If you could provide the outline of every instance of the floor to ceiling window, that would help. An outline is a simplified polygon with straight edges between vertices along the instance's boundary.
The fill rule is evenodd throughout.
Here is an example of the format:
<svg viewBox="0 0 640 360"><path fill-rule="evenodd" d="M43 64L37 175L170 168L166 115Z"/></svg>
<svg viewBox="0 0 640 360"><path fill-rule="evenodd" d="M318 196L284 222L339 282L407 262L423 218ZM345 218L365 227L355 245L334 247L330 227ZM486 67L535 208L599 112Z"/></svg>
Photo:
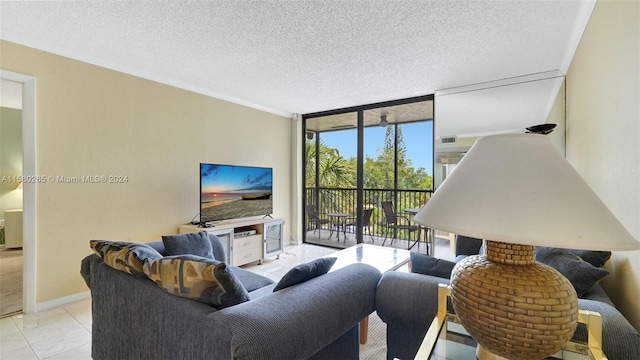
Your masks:
<svg viewBox="0 0 640 360"><path fill-rule="evenodd" d="M304 241L336 247L350 246L364 241L401 247L415 245L419 235L396 230L390 231L383 209L383 203L391 204L394 213L410 222L411 210L418 208L429 199L433 189L433 95L361 106L351 108L303 115L306 146L304 150L305 187L303 197L305 204Z"/></svg>

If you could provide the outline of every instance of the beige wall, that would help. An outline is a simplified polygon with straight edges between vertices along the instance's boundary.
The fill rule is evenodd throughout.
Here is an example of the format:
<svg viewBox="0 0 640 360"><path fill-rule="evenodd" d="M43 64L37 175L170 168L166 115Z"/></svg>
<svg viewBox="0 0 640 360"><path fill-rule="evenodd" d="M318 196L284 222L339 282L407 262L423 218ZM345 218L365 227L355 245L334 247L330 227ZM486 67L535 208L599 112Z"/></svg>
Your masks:
<svg viewBox="0 0 640 360"><path fill-rule="evenodd" d="M640 1L598 1L567 74L567 158L635 238L640 240L640 31ZM609 264L611 273L603 282L605 288L618 307L636 328L640 328L640 251L614 253Z"/></svg>
<svg viewBox="0 0 640 360"><path fill-rule="evenodd" d="M550 123L558 125L553 132L547 135L556 148L566 157L566 81L563 81L561 85L552 107L545 123Z"/></svg>
<svg viewBox="0 0 640 360"><path fill-rule="evenodd" d="M36 77L36 145L37 174L50 176L121 175L129 177L125 184L72 184L48 183L37 186L37 261L36 302L41 303L88 290L79 275L81 258L90 253L89 239L113 239L144 242L160 238L162 234L177 233L177 225L187 223L199 210L199 162L205 162L274 167L274 215L285 219L290 225L290 181L291 119L205 96L37 50L2 41L0 45L0 65L3 69Z"/></svg>
<svg viewBox="0 0 640 360"><path fill-rule="evenodd" d="M19 109L0 107L0 219L3 218L5 210L22 209L22 190L15 190L19 183L15 177L22 175L22 111Z"/></svg>

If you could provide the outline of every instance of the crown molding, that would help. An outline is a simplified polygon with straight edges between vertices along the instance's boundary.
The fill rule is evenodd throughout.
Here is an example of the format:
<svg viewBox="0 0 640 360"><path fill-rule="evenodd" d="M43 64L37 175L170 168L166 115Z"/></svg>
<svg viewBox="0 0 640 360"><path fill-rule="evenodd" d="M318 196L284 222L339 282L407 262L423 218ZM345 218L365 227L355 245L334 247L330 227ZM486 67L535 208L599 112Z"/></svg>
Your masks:
<svg viewBox="0 0 640 360"><path fill-rule="evenodd" d="M132 68L125 65L92 56L73 50L52 45L45 42L8 31L2 31L0 34L0 39L72 59L119 72L178 88L251 108L289 118L291 117L292 113L263 106L215 92L208 89L193 85L161 75Z"/></svg>

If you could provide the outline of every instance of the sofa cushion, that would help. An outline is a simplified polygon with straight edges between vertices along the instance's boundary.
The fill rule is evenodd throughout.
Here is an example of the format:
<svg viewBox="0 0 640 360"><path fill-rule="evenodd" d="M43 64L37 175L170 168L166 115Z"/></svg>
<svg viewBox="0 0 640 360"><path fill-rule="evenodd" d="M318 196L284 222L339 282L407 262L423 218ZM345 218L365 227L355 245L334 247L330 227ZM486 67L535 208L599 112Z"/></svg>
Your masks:
<svg viewBox="0 0 640 360"><path fill-rule="evenodd" d="M600 267L604 265L610 258L612 253L609 251L598 251L582 250L572 249L571 252L577 255L585 261L591 264L596 267Z"/></svg>
<svg viewBox="0 0 640 360"><path fill-rule="evenodd" d="M335 257L323 257L307 263L300 264L290 269L277 284L273 290L274 292L306 281L327 273L338 259Z"/></svg>
<svg viewBox="0 0 640 360"><path fill-rule="evenodd" d="M177 255L183 255L187 254L191 255L195 255L211 259L215 259L213 253L213 248L207 232L205 230L200 232L175 235L165 235L161 237L166 250L166 255L170 256Z"/></svg>
<svg viewBox="0 0 640 360"><path fill-rule="evenodd" d="M268 295L273 294L273 289L275 288L276 284L277 283L273 283L273 284L257 289L248 293L251 300L254 300Z"/></svg>
<svg viewBox="0 0 640 360"><path fill-rule="evenodd" d="M252 272L235 266L228 266L243 286L247 291L247 292L251 292L274 283L274 281L266 277Z"/></svg>
<svg viewBox="0 0 640 360"><path fill-rule="evenodd" d="M145 276L143 266L146 262L162 258L161 254L151 247L145 244L120 241L96 240L90 240L90 246L94 252L101 257L104 263L115 269L138 276Z"/></svg>
<svg viewBox="0 0 640 360"><path fill-rule="evenodd" d="M581 298L605 276L610 273L606 270L595 266L583 260L578 256L567 249L563 249L544 247L536 247L536 260L544 264L551 266L557 270L569 280L574 287L579 298Z"/></svg>
<svg viewBox="0 0 640 360"><path fill-rule="evenodd" d="M414 252L410 252L411 264L411 272L439 277L449 279L451 275L451 272L456 264L457 263Z"/></svg>
<svg viewBox="0 0 640 360"><path fill-rule="evenodd" d="M166 257L146 263L144 267L145 274L160 287L171 294L196 300L220 309L238 304L249 300L248 293L228 266L223 262L193 255L178 255Z"/></svg>

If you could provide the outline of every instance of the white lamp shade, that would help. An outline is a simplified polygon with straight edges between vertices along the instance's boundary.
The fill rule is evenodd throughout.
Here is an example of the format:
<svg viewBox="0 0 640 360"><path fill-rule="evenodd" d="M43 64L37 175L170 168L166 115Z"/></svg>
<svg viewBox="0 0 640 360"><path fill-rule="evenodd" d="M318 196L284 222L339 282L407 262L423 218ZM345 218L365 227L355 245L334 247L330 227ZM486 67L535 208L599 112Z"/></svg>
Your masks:
<svg viewBox="0 0 640 360"><path fill-rule="evenodd" d="M593 250L631 250L640 249L640 244L617 219L580 176L544 135L528 134L510 134L489 136L478 139L454 170L419 213L414 217L414 221L427 227L478 238L526 245Z"/></svg>

